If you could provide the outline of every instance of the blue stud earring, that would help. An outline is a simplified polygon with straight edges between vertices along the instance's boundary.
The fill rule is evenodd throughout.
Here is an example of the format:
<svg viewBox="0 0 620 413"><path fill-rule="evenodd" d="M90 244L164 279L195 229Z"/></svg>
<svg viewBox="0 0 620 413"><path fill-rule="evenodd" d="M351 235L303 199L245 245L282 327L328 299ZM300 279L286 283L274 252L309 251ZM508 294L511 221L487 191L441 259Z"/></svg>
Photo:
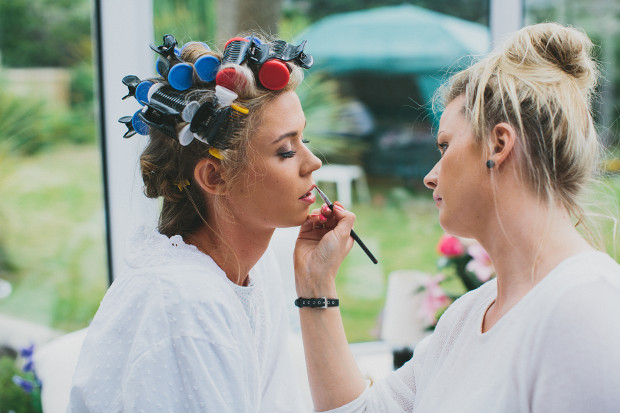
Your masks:
<svg viewBox="0 0 620 413"><path fill-rule="evenodd" d="M490 169L491 169L495 166L495 162L492 160L487 160L486 163L486 167Z"/></svg>

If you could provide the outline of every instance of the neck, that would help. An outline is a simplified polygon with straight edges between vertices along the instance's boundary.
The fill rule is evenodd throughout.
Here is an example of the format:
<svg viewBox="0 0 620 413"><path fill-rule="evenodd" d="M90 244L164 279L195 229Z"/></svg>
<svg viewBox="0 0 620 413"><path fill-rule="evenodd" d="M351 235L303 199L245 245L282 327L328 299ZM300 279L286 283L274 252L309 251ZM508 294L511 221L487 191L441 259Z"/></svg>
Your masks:
<svg viewBox="0 0 620 413"><path fill-rule="evenodd" d="M580 252L592 250L591 246L586 242L574 227L565 208L558 204L549 206L539 202L534 195L527 196L513 191L519 196L497 197L506 201L502 204L498 203L495 214L485 232L477 237L481 244L489 254L494 264L497 276L498 294L493 306L498 318L502 316L563 260Z"/></svg>
<svg viewBox="0 0 620 413"><path fill-rule="evenodd" d="M231 281L245 287L249 281L249 273L265 252L275 229L252 229L235 222L230 222L230 217L224 217L220 219L207 219L209 226L204 225L188 237L188 242L194 245L212 258L215 262L226 274Z"/></svg>

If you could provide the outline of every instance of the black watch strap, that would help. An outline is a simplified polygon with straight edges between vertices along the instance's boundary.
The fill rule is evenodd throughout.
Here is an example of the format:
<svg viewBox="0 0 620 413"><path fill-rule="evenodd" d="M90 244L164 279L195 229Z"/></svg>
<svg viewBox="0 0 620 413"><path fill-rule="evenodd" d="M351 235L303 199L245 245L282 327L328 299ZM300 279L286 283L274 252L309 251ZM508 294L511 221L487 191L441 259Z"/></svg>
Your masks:
<svg viewBox="0 0 620 413"><path fill-rule="evenodd" d="M323 297L317 298L304 298L300 297L295 300L295 305L300 308L305 307L316 308L339 307L339 299L335 299Z"/></svg>

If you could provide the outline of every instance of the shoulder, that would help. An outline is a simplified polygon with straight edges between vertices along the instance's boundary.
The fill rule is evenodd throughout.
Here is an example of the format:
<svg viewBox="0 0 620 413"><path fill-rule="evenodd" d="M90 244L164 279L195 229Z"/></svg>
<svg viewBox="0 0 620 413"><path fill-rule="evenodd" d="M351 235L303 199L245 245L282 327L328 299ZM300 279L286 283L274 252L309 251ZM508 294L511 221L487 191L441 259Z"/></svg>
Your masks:
<svg viewBox="0 0 620 413"><path fill-rule="evenodd" d="M616 356L620 343L620 265L607 255L602 253L585 253L567 260L554 270L553 278L545 284L543 293L538 298L538 305L532 309L536 314L538 327L536 330L538 346L547 356L554 352L558 355L577 354L580 361L587 355L591 360L612 357L620 369L620 357Z"/></svg>
<svg viewBox="0 0 620 413"><path fill-rule="evenodd" d="M148 337L143 344L173 335L204 337L223 343L229 342L233 335L239 334L240 319L243 311L235 295L218 272L219 268L202 265L163 265L130 270L114 281L104 298L90 328L91 332L97 331L104 336L112 334L117 331L124 336Z"/></svg>
<svg viewBox="0 0 620 413"><path fill-rule="evenodd" d="M609 255L599 252L581 253L564 261L549 275L550 279L545 283L543 279L545 293L549 298L549 314L561 317L564 312L576 316L575 311L582 314L595 313L604 308L608 310L615 309L619 311L610 313L620 315L620 266Z"/></svg>
<svg viewBox="0 0 620 413"><path fill-rule="evenodd" d="M610 321L615 320L620 322L620 265L605 253L596 252L581 254L566 261L556 268L553 278L546 286L547 294L549 298L548 324L552 324L558 326L569 325L573 328L580 324L582 328L596 328L597 324L611 326Z"/></svg>
<svg viewBox="0 0 620 413"><path fill-rule="evenodd" d="M570 411L589 411L594 404L620 402L620 394L617 390L620 385L620 351L620 266L604 253L590 253L568 260L557 268L552 280L545 285L545 290L531 310L531 321L534 326L532 341L524 340L520 343L528 349L529 368L534 376L534 403L543 405L552 401L558 402L562 400ZM600 411L610 411L600 405Z"/></svg>

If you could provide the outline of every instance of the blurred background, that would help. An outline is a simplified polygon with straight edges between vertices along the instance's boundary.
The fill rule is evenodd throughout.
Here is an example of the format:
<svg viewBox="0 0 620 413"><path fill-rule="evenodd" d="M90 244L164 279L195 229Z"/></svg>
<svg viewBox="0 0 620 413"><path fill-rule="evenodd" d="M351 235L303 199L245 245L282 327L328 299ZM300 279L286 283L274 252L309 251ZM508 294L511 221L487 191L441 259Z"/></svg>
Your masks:
<svg viewBox="0 0 620 413"><path fill-rule="evenodd" d="M220 48L229 37L240 31L262 30L294 43L308 39L307 50L316 60L298 92L308 120L306 135L314 152L321 157L326 168L316 177L325 192L341 200L357 214L356 230L381 263L373 265L359 248L354 247L337 278L347 336L351 342L379 341L390 274L404 269L435 275L438 271L438 243L442 234L431 192L423 188L422 179L438 159L434 138L439 114L432 105L433 93L445 77L492 49L489 0L403 0L152 0L152 28L148 41L160 45L163 34L172 33L181 44L197 39ZM15 358L17 328L44 340L88 326L109 284L112 263L109 258L104 167L114 169L113 159L104 164L102 127L99 123L101 95L97 90L98 66L96 2L89 0L1 0L0 5L0 330L2 354ZM524 0L523 24L555 21L582 27L597 45L595 52L604 76L596 103L596 122L608 151L602 167L605 172L596 200L612 206L620 201L620 70L620 3L616 0ZM606 249L618 260L620 253L613 222L603 219L601 226ZM115 46L119 63L129 58L130 37ZM4 372L0 357L0 380L11 380L14 372ZM150 10L130 18L151 18ZM148 43L136 45L148 53ZM145 78L152 73L133 73ZM0 395L7 389L1 382Z"/></svg>

